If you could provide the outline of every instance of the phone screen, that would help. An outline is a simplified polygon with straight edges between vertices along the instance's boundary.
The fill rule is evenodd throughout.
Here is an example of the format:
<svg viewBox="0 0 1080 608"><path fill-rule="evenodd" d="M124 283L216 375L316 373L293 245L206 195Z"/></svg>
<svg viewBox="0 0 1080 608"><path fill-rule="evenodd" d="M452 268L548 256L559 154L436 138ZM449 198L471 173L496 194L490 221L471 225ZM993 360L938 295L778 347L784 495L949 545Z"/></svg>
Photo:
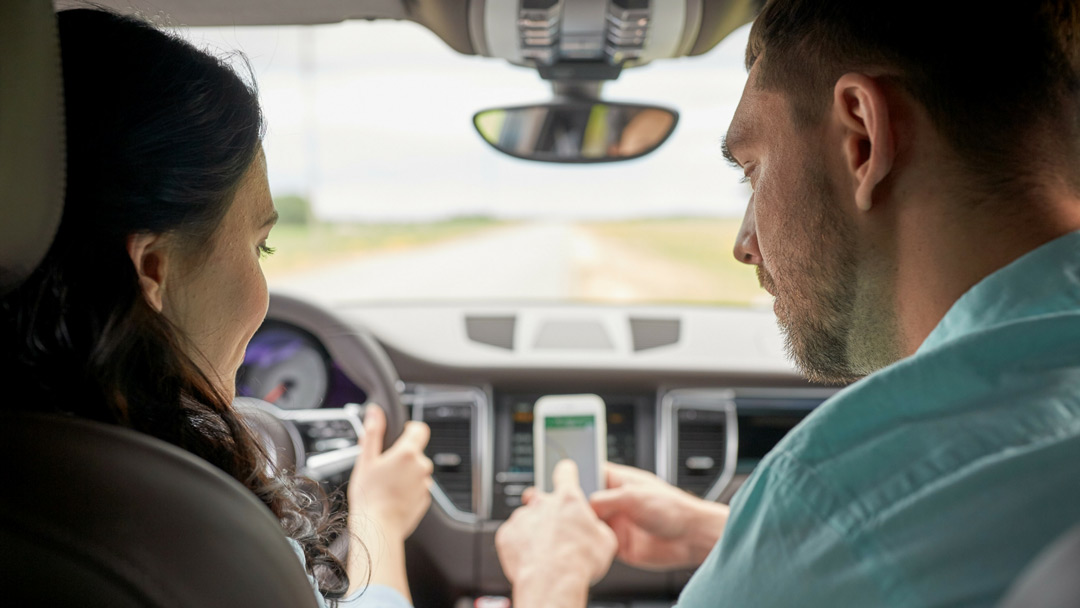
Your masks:
<svg viewBox="0 0 1080 608"><path fill-rule="evenodd" d="M578 466L581 486L587 496L599 488L596 440L597 432L595 415L577 415L551 416L545 419L544 445L545 473L543 490L549 492L553 491L553 472L556 464L562 459L572 459Z"/></svg>

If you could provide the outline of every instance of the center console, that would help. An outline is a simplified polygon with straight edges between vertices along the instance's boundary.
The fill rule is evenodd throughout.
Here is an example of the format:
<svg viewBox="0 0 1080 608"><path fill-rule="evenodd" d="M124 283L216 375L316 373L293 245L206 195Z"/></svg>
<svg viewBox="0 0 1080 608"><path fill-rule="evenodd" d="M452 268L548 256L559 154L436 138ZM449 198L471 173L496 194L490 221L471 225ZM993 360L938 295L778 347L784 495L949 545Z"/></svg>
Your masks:
<svg viewBox="0 0 1080 608"><path fill-rule="evenodd" d="M537 393L495 393L494 474L492 518L498 520L506 519L512 510L521 504L522 491L533 483L533 409L537 400L544 395ZM650 394L600 394L606 405L608 440L607 451L608 461L655 470L655 396Z"/></svg>

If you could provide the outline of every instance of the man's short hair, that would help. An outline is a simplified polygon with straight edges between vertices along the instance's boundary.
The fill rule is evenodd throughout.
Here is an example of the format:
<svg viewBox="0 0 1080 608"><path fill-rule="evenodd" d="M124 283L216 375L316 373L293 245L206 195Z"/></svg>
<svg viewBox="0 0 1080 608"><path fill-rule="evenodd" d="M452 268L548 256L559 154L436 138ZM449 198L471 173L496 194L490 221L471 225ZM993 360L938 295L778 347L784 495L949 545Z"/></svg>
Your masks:
<svg viewBox="0 0 1080 608"><path fill-rule="evenodd" d="M804 126L818 123L831 103L833 86L842 74L853 71L887 74L927 110L930 119L972 175L978 177L978 186L1002 196L1024 196L1027 187L1037 184L1046 167L1034 166L1053 160L1053 172L1061 176L1063 166L1072 189L1080 194L1080 0L1023 0L1001 4L967 0L920 3L891 0L770 0L753 25L746 55L747 70L761 58L755 85L783 92L791 99L795 123Z"/></svg>

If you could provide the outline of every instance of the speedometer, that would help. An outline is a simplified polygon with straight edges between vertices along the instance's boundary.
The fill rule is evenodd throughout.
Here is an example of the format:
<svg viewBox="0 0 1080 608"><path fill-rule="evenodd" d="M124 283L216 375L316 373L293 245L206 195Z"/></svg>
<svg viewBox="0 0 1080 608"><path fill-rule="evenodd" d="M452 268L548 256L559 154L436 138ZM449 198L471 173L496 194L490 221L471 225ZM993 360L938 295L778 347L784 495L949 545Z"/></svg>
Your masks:
<svg viewBox="0 0 1080 608"><path fill-rule="evenodd" d="M289 326L267 322L250 341L237 376L237 395L260 398L283 409L313 409L321 406L326 397L330 379L330 370L327 356L321 346L314 339L302 332Z"/></svg>

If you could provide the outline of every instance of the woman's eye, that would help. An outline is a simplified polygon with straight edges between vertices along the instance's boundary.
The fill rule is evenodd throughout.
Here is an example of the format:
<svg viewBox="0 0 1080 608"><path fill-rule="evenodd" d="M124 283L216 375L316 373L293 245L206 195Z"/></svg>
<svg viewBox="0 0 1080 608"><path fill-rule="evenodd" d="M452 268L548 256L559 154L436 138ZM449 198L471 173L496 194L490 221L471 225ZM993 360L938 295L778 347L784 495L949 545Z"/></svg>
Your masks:
<svg viewBox="0 0 1080 608"><path fill-rule="evenodd" d="M276 249L268 246L264 243L258 245L258 252L260 258L264 259L274 254Z"/></svg>

